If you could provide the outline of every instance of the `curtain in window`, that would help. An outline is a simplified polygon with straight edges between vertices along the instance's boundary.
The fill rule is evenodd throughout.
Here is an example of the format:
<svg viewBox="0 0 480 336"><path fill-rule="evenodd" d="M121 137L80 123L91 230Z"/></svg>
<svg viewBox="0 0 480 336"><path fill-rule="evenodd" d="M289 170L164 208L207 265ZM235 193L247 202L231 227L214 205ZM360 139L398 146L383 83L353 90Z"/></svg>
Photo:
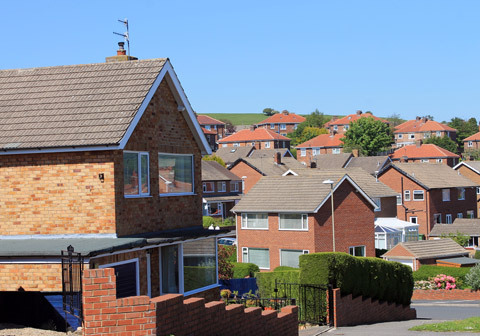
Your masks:
<svg viewBox="0 0 480 336"><path fill-rule="evenodd" d="M303 250L281 250L280 252L281 262L281 266L288 266L298 268L299 266L299 256L303 254Z"/></svg>
<svg viewBox="0 0 480 336"><path fill-rule="evenodd" d="M283 229L302 229L304 228L303 221L303 217L305 217L301 214L280 214L280 228Z"/></svg>
<svg viewBox="0 0 480 336"><path fill-rule="evenodd" d="M261 268L268 268L270 267L269 258L269 250L267 249L261 249L249 248L248 253L248 262L253 263L257 265Z"/></svg>

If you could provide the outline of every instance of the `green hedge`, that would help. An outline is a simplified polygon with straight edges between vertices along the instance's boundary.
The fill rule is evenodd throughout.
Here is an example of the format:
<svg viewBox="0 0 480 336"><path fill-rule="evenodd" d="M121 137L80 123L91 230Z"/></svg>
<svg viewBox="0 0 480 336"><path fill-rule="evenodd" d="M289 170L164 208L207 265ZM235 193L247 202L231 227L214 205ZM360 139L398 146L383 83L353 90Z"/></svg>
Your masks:
<svg viewBox="0 0 480 336"><path fill-rule="evenodd" d="M253 277L254 277L256 272L259 272L259 268L256 264L250 263L243 263L233 262L233 278L237 279L238 278L244 278L248 276Z"/></svg>
<svg viewBox="0 0 480 336"><path fill-rule="evenodd" d="M476 259L480 259L480 250L476 250L475 253L474 258Z"/></svg>
<svg viewBox="0 0 480 336"><path fill-rule="evenodd" d="M275 287L275 279L279 282L288 283L299 283L300 275L300 269L294 269L292 270L281 271L267 272L259 272L255 274L257 284L260 296L264 298L270 298L275 297L274 289ZM285 293L277 293L278 297L282 297L286 295ZM298 297L298 293L292 293L292 297ZM298 288L295 289L298 291Z"/></svg>
<svg viewBox="0 0 480 336"><path fill-rule="evenodd" d="M330 284L341 289L342 294L351 294L355 296L361 295L391 302L395 302L409 305L413 290L413 281L412 272L410 267L396 262L390 262L375 258L354 257L345 253L315 253L300 256L300 282L307 284L316 284L325 285Z"/></svg>
<svg viewBox="0 0 480 336"><path fill-rule="evenodd" d="M460 268L439 266L431 265L422 265L417 271L413 272L414 281L427 280L431 277L435 277L437 275L442 274L449 275L455 277L457 286L462 289L465 285L465 276L469 271L472 267L464 267Z"/></svg>
<svg viewBox="0 0 480 336"><path fill-rule="evenodd" d="M274 269L274 272L293 271L299 271L299 268L297 268L286 266L278 266L278 267Z"/></svg>

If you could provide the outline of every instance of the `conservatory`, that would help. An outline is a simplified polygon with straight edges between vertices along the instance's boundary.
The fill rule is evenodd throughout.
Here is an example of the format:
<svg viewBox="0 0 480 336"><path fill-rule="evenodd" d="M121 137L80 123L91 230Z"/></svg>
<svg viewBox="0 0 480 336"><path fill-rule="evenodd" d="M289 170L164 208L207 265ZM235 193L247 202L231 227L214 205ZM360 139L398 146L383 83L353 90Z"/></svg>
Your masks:
<svg viewBox="0 0 480 336"><path fill-rule="evenodd" d="M418 240L418 229L419 225L405 221L400 220L396 218L375 218L375 248L382 249L390 249L400 242L414 241Z"/></svg>

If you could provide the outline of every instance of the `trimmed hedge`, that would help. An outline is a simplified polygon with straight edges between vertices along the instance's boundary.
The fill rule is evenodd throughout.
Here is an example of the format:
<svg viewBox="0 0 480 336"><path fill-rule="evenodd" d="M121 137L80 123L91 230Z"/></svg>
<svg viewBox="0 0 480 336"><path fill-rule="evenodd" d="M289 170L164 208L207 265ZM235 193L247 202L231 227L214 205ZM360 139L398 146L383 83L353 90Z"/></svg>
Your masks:
<svg viewBox="0 0 480 336"><path fill-rule="evenodd" d="M265 272L259 272L255 274L260 296L264 298L271 298L275 297L274 289L275 287L275 279L279 282L288 283L299 283L300 275L300 269L294 269L292 270L283 271ZM282 297L287 294L278 292L280 293L277 293L278 297ZM292 297L298 297L298 293L293 293ZM296 288L297 292L298 292L298 288Z"/></svg>
<svg viewBox="0 0 480 336"><path fill-rule="evenodd" d="M256 272L259 272L259 268L256 264L250 263L243 263L233 262L233 278L237 279L238 278L244 278L248 276L250 277L254 277Z"/></svg>
<svg viewBox="0 0 480 336"><path fill-rule="evenodd" d="M355 296L361 295L374 298L375 299L404 304L409 304L413 291L413 282L412 272L410 267L399 263L386 261L376 258L354 257L345 253L329 253L318 253L303 255L299 257L300 265L300 283L325 285L330 284L341 289L342 295L351 294Z"/></svg>
<svg viewBox="0 0 480 336"><path fill-rule="evenodd" d="M286 266L278 266L278 267L274 269L274 272L293 271L299 271L299 268L297 268Z"/></svg>
<svg viewBox="0 0 480 336"><path fill-rule="evenodd" d="M449 275L455 278L457 286L461 289L465 286L465 275L470 271L471 267L464 267L460 268L430 265L422 265L417 271L413 272L414 281L427 280L431 277L435 277L437 275L442 274Z"/></svg>

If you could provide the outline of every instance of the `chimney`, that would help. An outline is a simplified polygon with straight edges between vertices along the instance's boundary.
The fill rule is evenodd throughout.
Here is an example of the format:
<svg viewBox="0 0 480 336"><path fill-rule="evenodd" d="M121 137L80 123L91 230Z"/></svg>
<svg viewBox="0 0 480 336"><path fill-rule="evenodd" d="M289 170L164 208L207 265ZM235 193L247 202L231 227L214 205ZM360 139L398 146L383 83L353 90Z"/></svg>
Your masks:
<svg viewBox="0 0 480 336"><path fill-rule="evenodd" d="M250 131L255 131L255 125L251 125L250 127Z"/></svg>
<svg viewBox="0 0 480 336"><path fill-rule="evenodd" d="M403 156L400 158L400 162L403 163L407 163L408 161L408 157L407 156Z"/></svg>
<svg viewBox="0 0 480 336"><path fill-rule="evenodd" d="M419 140L416 140L415 143L417 148L420 148L422 146L423 142L420 138Z"/></svg>
<svg viewBox="0 0 480 336"><path fill-rule="evenodd" d="M352 149L352 153L354 157L358 157L359 155L359 150L357 149Z"/></svg>
<svg viewBox="0 0 480 336"><path fill-rule="evenodd" d="M316 162L313 162L313 160L310 164L310 168L316 168L317 166Z"/></svg>
<svg viewBox="0 0 480 336"><path fill-rule="evenodd" d="M282 113L284 115L289 115L289 111L287 110L283 110Z"/></svg>
<svg viewBox="0 0 480 336"><path fill-rule="evenodd" d="M356 113L356 115L361 115L362 113L362 111L361 110L357 110Z"/></svg>
<svg viewBox="0 0 480 336"><path fill-rule="evenodd" d="M124 48L124 42L118 42L119 49L117 51L117 55L108 57L105 59L107 63L112 62L117 62L134 60L138 60L138 58L136 57L129 56L126 54L126 50Z"/></svg>
<svg viewBox="0 0 480 336"><path fill-rule="evenodd" d="M279 165L282 163L281 160L282 154L280 152L276 152L275 155L275 162L278 166Z"/></svg>
<svg viewBox="0 0 480 336"><path fill-rule="evenodd" d="M418 115L416 118L416 121L420 121L421 119L420 115L419 117Z"/></svg>
<svg viewBox="0 0 480 336"><path fill-rule="evenodd" d="M423 123L425 123L429 120L428 119L427 117L423 117L422 120Z"/></svg>

